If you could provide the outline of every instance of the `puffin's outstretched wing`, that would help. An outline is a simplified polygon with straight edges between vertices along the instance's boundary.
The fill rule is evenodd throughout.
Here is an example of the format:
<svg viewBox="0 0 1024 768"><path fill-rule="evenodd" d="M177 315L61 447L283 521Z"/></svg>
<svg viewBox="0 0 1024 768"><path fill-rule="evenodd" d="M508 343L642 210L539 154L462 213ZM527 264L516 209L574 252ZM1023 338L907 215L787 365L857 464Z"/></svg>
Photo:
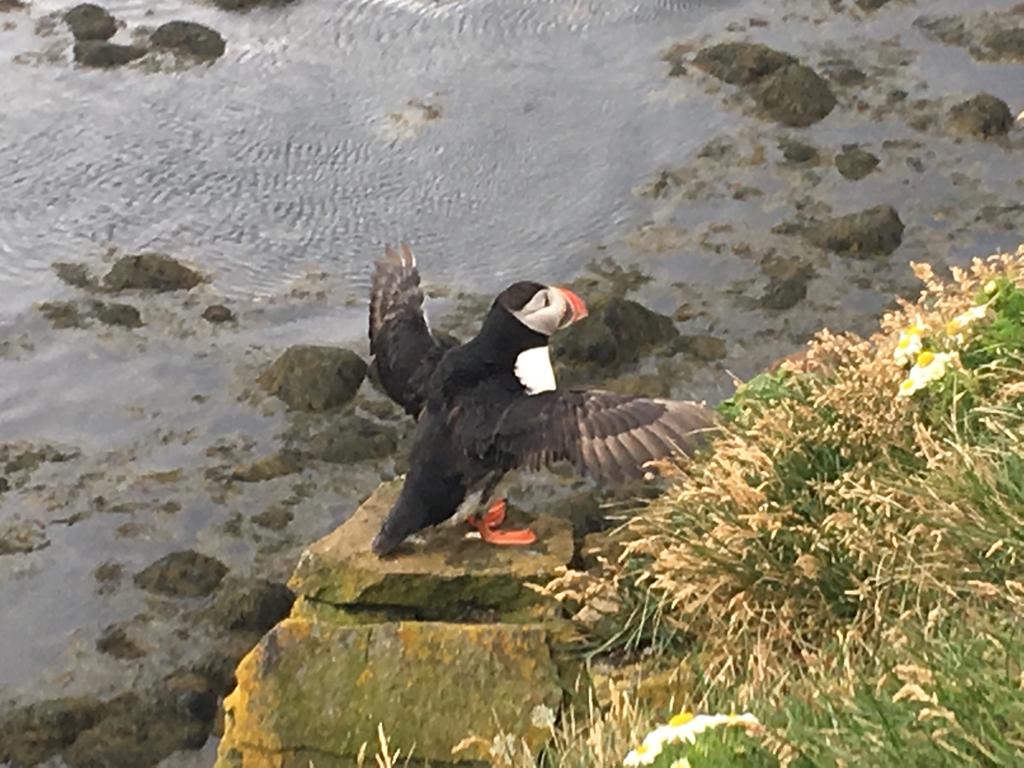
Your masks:
<svg viewBox="0 0 1024 768"><path fill-rule="evenodd" d="M708 441L716 425L711 411L698 403L632 397L604 391L555 390L517 400L505 410L493 434L491 448L504 468L535 469L561 461L571 462L579 471L602 482L618 482L643 476L645 462L678 454L688 455Z"/></svg>
<svg viewBox="0 0 1024 768"><path fill-rule="evenodd" d="M426 385L436 365L446 350L431 334L422 309L424 296L420 284L420 278L411 249L404 242L398 251L387 245L384 257L376 263L371 287L369 326L370 351L373 356L381 384L386 393L410 415L417 416L424 404Z"/></svg>

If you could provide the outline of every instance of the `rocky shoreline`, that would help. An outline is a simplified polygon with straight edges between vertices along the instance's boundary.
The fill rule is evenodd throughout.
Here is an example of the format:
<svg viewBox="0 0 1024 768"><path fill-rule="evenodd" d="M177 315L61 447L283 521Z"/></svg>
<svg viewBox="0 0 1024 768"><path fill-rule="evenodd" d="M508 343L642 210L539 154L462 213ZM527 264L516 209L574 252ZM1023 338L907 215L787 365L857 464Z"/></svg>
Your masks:
<svg viewBox="0 0 1024 768"><path fill-rule="evenodd" d="M375 389L362 341L326 340L320 321L350 296L314 273L262 305L224 295L214 276L177 255L112 250L52 265L63 287L0 339L0 360L41 362L58 350L80 346L90 376L142 367L141 379L111 377L109 396L93 406L110 428L110 446L90 437L1 440L0 445L0 573L14 609L30 607L44 591L74 595L55 607L42 632L60 638L73 626L67 643L46 637L35 665L55 672L2 690L0 732L18 735L3 744L0 760L26 766L57 758L69 765L148 765L213 742L221 733L220 702L235 686L235 667L277 622L308 622L304 592L284 586L302 550L344 520L380 483L400 473L410 422ZM905 263L914 257L955 264L978 243L1020 239L1024 210L1008 192L1024 190L1024 135L1014 115L1024 107L1024 92L1005 73L1021 73L1022 6L944 16L909 2L800 2L781 19L737 10L734 24L714 39L680 39L649 55L664 76L664 90L650 98L706 100L735 118L731 129L679 163L639 170L634 195L649 216L615 240L595 245L591 268L573 283L591 304L591 318L563 336L556 347L560 381L651 395L716 395L797 348L819 328L866 330L893 297L916 289ZM552 474L545 489L519 488L524 509L560 511L574 521L577 551L584 535L607 524L602 502L625 517L630 497L598 499L587 485ZM124 29L100 8L63 16L77 57L99 56ZM466 339L488 298L432 285L438 329ZM232 43L190 26L145 31L152 49L190 50L188 64L218 58ZM931 50L917 45L914 35L970 61L978 75L946 86L925 80ZM693 281L672 285L665 269L697 252L715 257L694 265ZM898 20L900 34L857 41L845 36L885 18ZM91 545L96 549L65 567L65 554ZM32 11L10 2L0 10L12 16ZM75 610L76 603L100 606L95 615ZM44 589L25 586L52 573Z"/></svg>

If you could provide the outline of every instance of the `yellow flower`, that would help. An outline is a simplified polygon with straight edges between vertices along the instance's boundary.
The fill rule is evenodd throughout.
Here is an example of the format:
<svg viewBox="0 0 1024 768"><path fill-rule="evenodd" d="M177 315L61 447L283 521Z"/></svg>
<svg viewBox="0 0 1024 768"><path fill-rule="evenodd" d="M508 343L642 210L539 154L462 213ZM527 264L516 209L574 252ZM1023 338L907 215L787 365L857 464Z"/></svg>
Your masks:
<svg viewBox="0 0 1024 768"><path fill-rule="evenodd" d="M900 334L894 353L894 357L897 363L901 365L905 365L912 361L922 348L922 335L926 329L919 317L914 321Z"/></svg>
<svg viewBox="0 0 1024 768"><path fill-rule="evenodd" d="M900 385L898 396L909 397L925 387L930 383L942 378L945 374L947 366L955 359L955 355L951 353L935 353L926 350L918 354L915 364L904 381Z"/></svg>
<svg viewBox="0 0 1024 768"><path fill-rule="evenodd" d="M990 296L996 293L998 289L998 283L994 280L990 280L984 285L983 289L985 294Z"/></svg>
<svg viewBox="0 0 1024 768"><path fill-rule="evenodd" d="M681 726L692 721L695 717L694 713L684 711L672 717L669 721L668 725L675 727Z"/></svg>
<svg viewBox="0 0 1024 768"><path fill-rule="evenodd" d="M975 306L958 315L946 323L945 328L947 335L960 337L961 332L974 322L985 317L988 307L987 302L986 304Z"/></svg>
<svg viewBox="0 0 1024 768"><path fill-rule="evenodd" d="M661 747L659 744L656 749L645 744L640 744L628 753L623 762L624 767L631 768L635 766L648 765L652 764L657 758L661 751Z"/></svg>
<svg viewBox="0 0 1024 768"><path fill-rule="evenodd" d="M685 757L681 757L683 758L678 759L671 763L670 768L692 768L690 761Z"/></svg>

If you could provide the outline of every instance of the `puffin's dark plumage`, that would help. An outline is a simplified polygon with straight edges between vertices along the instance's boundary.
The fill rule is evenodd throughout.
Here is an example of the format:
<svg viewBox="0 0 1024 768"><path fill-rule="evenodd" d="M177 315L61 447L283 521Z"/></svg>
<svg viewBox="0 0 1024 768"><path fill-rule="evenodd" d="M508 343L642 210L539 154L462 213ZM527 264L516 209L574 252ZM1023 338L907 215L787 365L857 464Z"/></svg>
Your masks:
<svg viewBox="0 0 1024 768"><path fill-rule="evenodd" d="M419 419L410 454L410 469L399 497L372 544L378 556L392 552L407 536L452 517L463 506L486 504L502 475L514 468L534 469L564 461L600 482L618 482L643 475L645 462L691 452L705 441L714 421L710 412L697 403L631 397L607 392L558 389L555 385L547 345L551 334L586 315L585 303L570 290L531 282L517 282L497 296L476 338L447 351L431 334L422 311L423 296L411 251L404 244L398 253L389 247L375 269L370 304L370 343L381 382L388 395ZM533 539L493 530L500 515L485 523L474 523L485 539L497 543L525 543Z"/></svg>

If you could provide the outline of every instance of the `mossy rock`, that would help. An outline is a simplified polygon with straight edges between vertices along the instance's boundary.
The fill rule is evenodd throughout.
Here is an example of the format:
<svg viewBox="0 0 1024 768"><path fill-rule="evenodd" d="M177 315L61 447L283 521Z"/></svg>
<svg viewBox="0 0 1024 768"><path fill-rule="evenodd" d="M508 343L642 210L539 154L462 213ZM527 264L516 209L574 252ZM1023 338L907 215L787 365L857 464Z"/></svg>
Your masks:
<svg viewBox="0 0 1024 768"><path fill-rule="evenodd" d="M304 411L323 412L345 405L354 397L366 375L367 365L358 355L347 349L333 347L300 345L289 348L270 365L258 379L260 385L286 403L290 408Z"/></svg>
<svg viewBox="0 0 1024 768"><path fill-rule="evenodd" d="M809 226L804 231L806 237L813 245L844 255L864 257L876 255L889 255L901 245L904 226L896 210L891 205L880 205L863 211L829 219Z"/></svg>
<svg viewBox="0 0 1024 768"><path fill-rule="evenodd" d="M238 666L236 690L225 699L225 733L218 750L217 766L292 764L296 752L307 750L330 760L354 759L364 744L375 745L379 723L393 747L424 761L447 764L490 761L491 749L502 732L537 753L551 734L542 726L559 710L563 691L546 630L538 625L454 624L435 622L400 622L354 626L327 625L302 618L289 618L274 628Z"/></svg>
<svg viewBox="0 0 1024 768"><path fill-rule="evenodd" d="M121 257L103 279L104 284L109 290L116 291L136 289L164 292L190 289L202 283L202 277L199 273L167 255L152 252Z"/></svg>
<svg viewBox="0 0 1024 768"><path fill-rule="evenodd" d="M794 127L806 127L824 119L835 108L837 101L828 83L811 68L800 63L791 63L775 71L758 82L752 94L761 112L768 118L784 125Z"/></svg>
<svg viewBox="0 0 1024 768"><path fill-rule="evenodd" d="M152 33L150 40L155 47L169 49L179 53L185 53L203 59L212 60L224 55L226 45L224 39L216 30L196 22L176 20L162 24Z"/></svg>
<svg viewBox="0 0 1024 768"><path fill-rule="evenodd" d="M879 164L879 158L873 154L855 145L844 146L842 152L836 155L834 161L837 169L841 175L852 181L858 181L872 173Z"/></svg>
<svg viewBox="0 0 1024 768"><path fill-rule="evenodd" d="M718 44L700 50L693 61L694 65L720 80L732 85L747 86L752 84L783 67L797 62L796 57L761 44L741 42L731 42Z"/></svg>
<svg viewBox="0 0 1024 768"><path fill-rule="evenodd" d="M82 66L94 68L109 68L121 66L142 58L147 52L144 47L133 45L124 45L98 40L83 40L75 43L73 50L74 61Z"/></svg>
<svg viewBox="0 0 1024 768"><path fill-rule="evenodd" d="M147 591L173 597L198 597L208 595L216 588L227 573L228 568L216 559L191 550L173 552L156 561L138 573L134 578L135 585Z"/></svg>
<svg viewBox="0 0 1024 768"><path fill-rule="evenodd" d="M436 620L449 620L486 615L513 613L549 604L524 584L528 581L543 582L573 558L572 528L567 521L546 516L532 519L511 508L507 525L514 527L526 523L538 534L538 542L528 547L496 547L466 536L466 525L442 525L424 532L421 542L405 542L392 557L380 559L371 552L370 543L399 494L402 480L382 484L343 525L305 550L288 584L295 594L341 607L359 606L391 610L391 615Z"/></svg>
<svg viewBox="0 0 1024 768"><path fill-rule="evenodd" d="M111 326L117 326L131 329L138 328L144 325L139 310L133 306L122 303L110 303L96 302L92 308L92 313L101 323Z"/></svg>
<svg viewBox="0 0 1024 768"><path fill-rule="evenodd" d="M779 141L779 149L782 151L784 159L789 163L796 164L805 164L816 163L819 158L818 150L812 145L793 139L787 138Z"/></svg>
<svg viewBox="0 0 1024 768"><path fill-rule="evenodd" d="M229 631L242 631L265 632L288 615L294 601L294 594L283 584L259 578L228 577L222 581L210 607L206 613L206 618L218 629Z"/></svg>
<svg viewBox="0 0 1024 768"><path fill-rule="evenodd" d="M637 361L640 357L674 341L679 334L672 318L653 311L632 300L619 297L613 297L596 303L591 308L589 316L555 337L555 356L561 362L586 366L599 366L604 369L617 369Z"/></svg>
<svg viewBox="0 0 1024 768"><path fill-rule="evenodd" d="M370 419L354 416L345 420L341 424L313 437L311 441L310 452L316 458L330 463L347 464L381 458L391 455L397 450L398 440L398 430Z"/></svg>
<svg viewBox="0 0 1024 768"><path fill-rule="evenodd" d="M106 9L91 3L81 3L66 11L63 17L65 22L71 30L75 40L94 40L105 41L112 37L117 31L117 21Z"/></svg>
<svg viewBox="0 0 1024 768"><path fill-rule="evenodd" d="M952 107L948 114L947 126L952 133L959 135L985 139L1007 134L1013 126L1013 117L1006 102L990 94L979 94Z"/></svg>

